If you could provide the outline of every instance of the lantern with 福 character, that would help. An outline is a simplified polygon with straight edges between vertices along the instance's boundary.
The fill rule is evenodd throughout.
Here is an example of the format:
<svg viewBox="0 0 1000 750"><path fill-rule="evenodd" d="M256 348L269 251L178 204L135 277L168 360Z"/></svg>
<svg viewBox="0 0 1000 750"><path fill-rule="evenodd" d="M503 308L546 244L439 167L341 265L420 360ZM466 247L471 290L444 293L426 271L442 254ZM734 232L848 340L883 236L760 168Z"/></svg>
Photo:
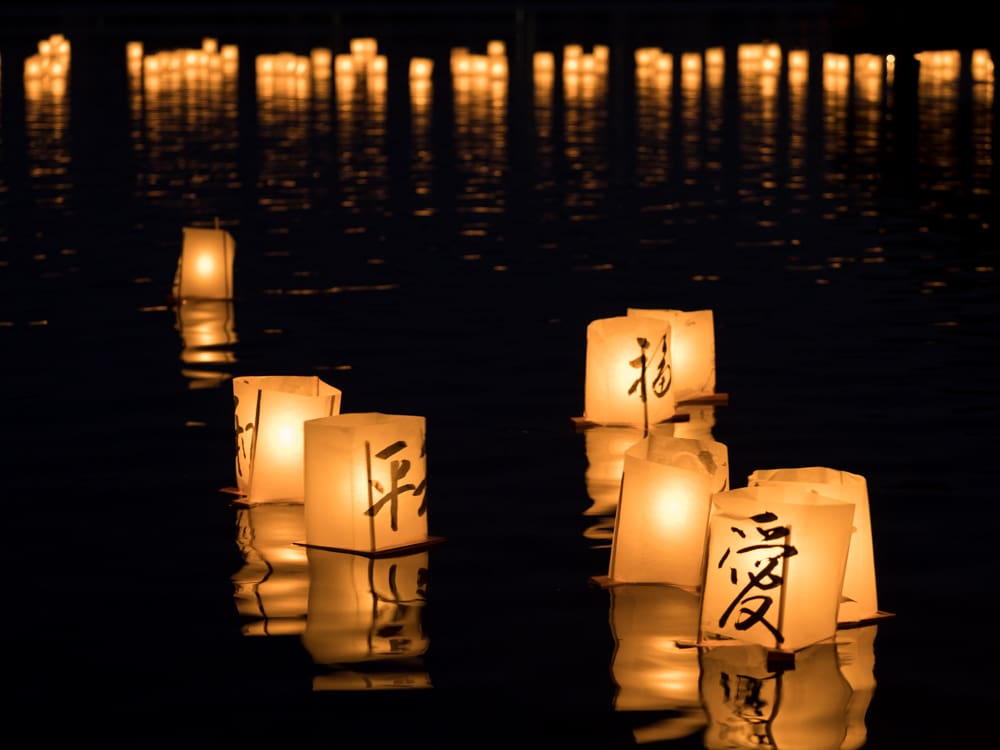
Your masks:
<svg viewBox="0 0 1000 750"><path fill-rule="evenodd" d="M778 650L793 651L834 636L854 513L854 505L793 484L768 484L716 493L712 499L700 621L703 639L734 639Z"/></svg>
<svg viewBox="0 0 1000 750"><path fill-rule="evenodd" d="M233 379L235 423L237 493L245 497L247 503L281 501L302 502L304 498L304 466L303 461L304 421L340 413L342 391L313 376L241 376Z"/></svg>
<svg viewBox="0 0 1000 750"><path fill-rule="evenodd" d="M676 402L672 385L672 372L670 348L671 329L667 321L635 315L595 319L587 325L584 421L595 424L639 426L645 431L651 425L673 417L676 411Z"/></svg>
<svg viewBox="0 0 1000 750"><path fill-rule="evenodd" d="M666 309L627 308L627 315L661 319L670 324L670 347L674 395L678 402L714 395L716 386L716 362L714 314L712 309L690 311Z"/></svg>
<svg viewBox="0 0 1000 750"><path fill-rule="evenodd" d="M306 543L312 546L374 554L399 550L429 543L426 483L426 419L421 416L371 412L341 414L310 420L305 425L305 505Z"/></svg>
<svg viewBox="0 0 1000 750"><path fill-rule="evenodd" d="M852 690L839 669L836 644L831 641L812 645L796 653L792 669L787 660L777 659L764 646L752 644L728 645L701 649L701 669L700 692L708 718L702 737L705 749L720 750L732 748L801 748L839 750L847 732L847 712Z"/></svg>
<svg viewBox="0 0 1000 750"><path fill-rule="evenodd" d="M729 479L728 450L726 445L712 440L698 440L672 437L670 425L651 428L648 436L626 451L608 575L612 582L661 583L694 589L701 587L708 523L713 494L727 490Z"/></svg>
<svg viewBox="0 0 1000 750"><path fill-rule="evenodd" d="M210 228L182 227L182 249L175 273L172 293L175 300L196 299L233 299L233 286L235 243L233 236L227 231L217 227Z"/></svg>
<svg viewBox="0 0 1000 750"><path fill-rule="evenodd" d="M315 664L353 668L347 672L329 674L318 682L317 689L370 689L389 687L424 687L429 685L419 660L427 652L429 640L423 629L422 616L427 594L429 555L427 550L379 557L307 546L310 584L306 622L301 641Z"/></svg>
<svg viewBox="0 0 1000 750"><path fill-rule="evenodd" d="M748 486L759 486L790 483L854 504L853 530L847 559L841 600L838 612L838 624L850 624L885 616L878 610L871 523L866 480L863 476L826 467L804 467L800 468L760 469L753 471L748 478Z"/></svg>

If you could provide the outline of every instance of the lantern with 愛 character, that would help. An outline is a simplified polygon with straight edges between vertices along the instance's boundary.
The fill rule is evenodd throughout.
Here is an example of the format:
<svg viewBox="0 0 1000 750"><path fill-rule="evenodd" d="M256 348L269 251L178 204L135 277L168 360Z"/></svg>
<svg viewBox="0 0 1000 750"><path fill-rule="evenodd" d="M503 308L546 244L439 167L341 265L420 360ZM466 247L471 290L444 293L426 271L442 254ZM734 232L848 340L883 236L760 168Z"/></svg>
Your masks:
<svg viewBox="0 0 1000 750"><path fill-rule="evenodd" d="M235 424L237 492L249 503L280 501L302 502L304 498L304 468L303 463L304 421L340 413L341 391L313 376L246 376L233 378Z"/></svg>
<svg viewBox="0 0 1000 750"><path fill-rule="evenodd" d="M374 554L388 552L428 543L426 476L426 420L423 416L371 413L340 414L308 421L305 425L305 505L306 543L312 546Z"/></svg>
<svg viewBox="0 0 1000 750"><path fill-rule="evenodd" d="M735 639L779 650L794 651L836 635L837 616L851 535L854 504L790 484L768 484L720 492L713 495L702 598L701 627L703 639Z"/></svg>

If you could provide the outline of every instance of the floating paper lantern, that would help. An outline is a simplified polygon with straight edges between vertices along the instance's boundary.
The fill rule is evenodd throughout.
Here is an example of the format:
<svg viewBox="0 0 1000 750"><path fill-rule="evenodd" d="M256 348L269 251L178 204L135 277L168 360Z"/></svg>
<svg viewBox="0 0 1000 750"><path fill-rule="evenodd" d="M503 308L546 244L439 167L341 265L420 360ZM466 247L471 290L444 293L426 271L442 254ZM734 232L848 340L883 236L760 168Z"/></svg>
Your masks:
<svg viewBox="0 0 1000 750"><path fill-rule="evenodd" d="M647 437L626 451L619 504L615 521L609 573L612 582L649 582L670 584L695 589L701 586L705 556L707 529L713 494L727 490L729 481L728 450L723 443L671 437L669 433L655 427Z"/></svg>
<svg viewBox="0 0 1000 750"><path fill-rule="evenodd" d="M304 534L303 504L299 503L268 503L240 509L237 513L237 544L244 561L242 568L232 578L235 590L234 596L239 614L248 621L241 629L244 635L257 636L299 635L303 632L306 620L309 585L309 569L306 548L299 544Z"/></svg>
<svg viewBox="0 0 1000 750"><path fill-rule="evenodd" d="M342 414L310 420L305 425L305 501L306 543L315 546L368 553L380 553L428 543L426 476L426 419L420 416L373 413Z"/></svg>
<svg viewBox="0 0 1000 750"><path fill-rule="evenodd" d="M765 647L754 645L722 646L701 650L701 694L709 720L702 738L705 747L714 750L745 747L806 748L838 750L846 733L846 713L852 690L839 670L835 643L815 644L795 654L793 669L784 670L769 661L770 655Z"/></svg>
<svg viewBox="0 0 1000 750"><path fill-rule="evenodd" d="M865 477L855 474L824 467L805 467L800 468L767 469L755 470L748 478L748 486L760 486L781 483L791 483L830 497L846 501L854 504L853 530L847 559L841 600L838 612L838 623L843 624L854 623L880 616L878 608L872 534L867 487Z"/></svg>
<svg viewBox="0 0 1000 750"><path fill-rule="evenodd" d="M652 584L627 584L610 588L610 621L615 645L611 668L612 677L617 687L613 702L615 711L670 712L669 718L633 730L637 738L644 741L673 739L689 735L703 728L706 722L699 691L700 667L698 649L678 645L697 638L699 606L698 594L677 587Z"/></svg>
<svg viewBox="0 0 1000 750"><path fill-rule="evenodd" d="M626 314L665 320L670 326L670 350L674 395L678 402L694 399L714 394L716 386L716 363L714 313L710 309L690 311L663 309L628 308Z"/></svg>
<svg viewBox="0 0 1000 750"><path fill-rule="evenodd" d="M754 486L714 494L709 522L708 555L703 589L701 624L703 638L729 638L791 652L835 635L840 597L851 534L854 505L789 483Z"/></svg>
<svg viewBox="0 0 1000 750"><path fill-rule="evenodd" d="M339 414L342 394L340 390L325 383L315 376L254 376L233 378L235 422L237 490L250 503L277 501L304 501L303 425L306 420Z"/></svg>
<svg viewBox="0 0 1000 750"><path fill-rule="evenodd" d="M354 665L372 662L394 662L421 656L427 651L429 640L423 631L422 614L426 599L429 556L427 550L401 555L377 557L311 547L307 547L310 583L306 624L302 640L314 663L324 665Z"/></svg>
<svg viewBox="0 0 1000 750"><path fill-rule="evenodd" d="M671 326L664 320L633 315L596 319L587 326L584 418L594 424L639 426L646 430L648 426L670 418L675 414L676 404L672 383L672 371L670 347Z"/></svg>
<svg viewBox="0 0 1000 750"><path fill-rule="evenodd" d="M182 250L178 263L173 284L173 295L175 299L231 299L233 295L233 271L235 248L235 241L230 233L219 228L209 229L184 226Z"/></svg>

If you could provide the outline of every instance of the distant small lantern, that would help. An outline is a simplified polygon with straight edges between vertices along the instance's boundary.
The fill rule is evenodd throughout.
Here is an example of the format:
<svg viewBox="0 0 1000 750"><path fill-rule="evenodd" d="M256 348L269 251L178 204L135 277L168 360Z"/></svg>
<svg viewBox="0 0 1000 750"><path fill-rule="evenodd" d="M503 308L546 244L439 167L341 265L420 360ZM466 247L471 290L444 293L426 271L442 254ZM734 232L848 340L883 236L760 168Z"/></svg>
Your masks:
<svg viewBox="0 0 1000 750"><path fill-rule="evenodd" d="M313 376L253 376L233 378L235 422L237 491L251 503L281 501L302 502L304 498L303 425L308 420L340 413L342 392Z"/></svg>
<svg viewBox="0 0 1000 750"><path fill-rule="evenodd" d="M670 418L676 413L676 402L672 385L672 370L670 348L671 327L665 321L636 315L596 319L587 326L584 419L594 424L639 426L646 430L648 426Z"/></svg>
<svg viewBox="0 0 1000 750"><path fill-rule="evenodd" d="M305 503L306 543L313 546L367 553L385 553L428 543L426 448L426 419L421 416L372 413L341 414L310 420L305 425Z"/></svg>
<svg viewBox="0 0 1000 750"><path fill-rule="evenodd" d="M778 650L794 651L836 635L837 615L851 533L854 504L788 485L761 485L715 493L711 510L701 618L702 638L736 639Z"/></svg>
<svg viewBox="0 0 1000 750"><path fill-rule="evenodd" d="M301 639L314 663L322 665L359 665L376 662L383 663L400 662L422 656L428 649L429 641L423 629L422 616L427 594L429 554L426 550L402 555L378 557L307 547L310 583L306 623Z"/></svg>
<svg viewBox="0 0 1000 750"><path fill-rule="evenodd" d="M759 486L777 483L791 483L854 504L853 530L846 565L841 601L838 612L838 623L851 624L886 615L878 610L872 531L866 480L863 476L826 467L803 467L799 468L767 469L755 470L748 478L748 486Z"/></svg>
<svg viewBox="0 0 1000 750"><path fill-rule="evenodd" d="M708 717L706 730L702 735L703 746L712 750L751 747L840 749L847 730L847 708L851 695L851 688L838 669L836 644L829 642L813 645L795 654L793 668L783 669L784 662L774 660L766 648L756 645L721 646L701 649L701 695Z"/></svg>
<svg viewBox="0 0 1000 750"><path fill-rule="evenodd" d="M613 582L641 582L669 584L694 590L701 587L709 517L713 494L727 490L729 480L728 447L720 442L676 438L654 427L649 436L626 451L620 499L615 521L608 577Z"/></svg>
<svg viewBox="0 0 1000 750"><path fill-rule="evenodd" d="M173 286L174 299L233 299L233 274L235 243L233 236L225 230L189 227L183 227L182 251L177 265Z"/></svg>
<svg viewBox="0 0 1000 750"><path fill-rule="evenodd" d="M243 566L232 578L235 591L234 596L238 612L246 621L240 630L245 636L270 636L299 635L305 628L309 587L309 569L306 548L299 544L304 534L303 504L299 503L268 503L239 509L237 513L237 545L243 558Z"/></svg>
<svg viewBox="0 0 1000 750"><path fill-rule="evenodd" d="M610 588L610 621L615 645L611 666L612 677L617 687L613 701L614 710L624 712L669 712L669 719L635 729L634 734L649 741L679 738L703 729L706 721L699 692L700 665L698 649L679 645L697 639L699 606L698 594L677 587L652 584L627 584Z"/></svg>
<svg viewBox="0 0 1000 750"><path fill-rule="evenodd" d="M711 309L689 311L665 309L653 309L627 308L627 314L662 319L669 323L671 333L670 344L674 394L678 402L715 394L716 382L716 359L714 314Z"/></svg>

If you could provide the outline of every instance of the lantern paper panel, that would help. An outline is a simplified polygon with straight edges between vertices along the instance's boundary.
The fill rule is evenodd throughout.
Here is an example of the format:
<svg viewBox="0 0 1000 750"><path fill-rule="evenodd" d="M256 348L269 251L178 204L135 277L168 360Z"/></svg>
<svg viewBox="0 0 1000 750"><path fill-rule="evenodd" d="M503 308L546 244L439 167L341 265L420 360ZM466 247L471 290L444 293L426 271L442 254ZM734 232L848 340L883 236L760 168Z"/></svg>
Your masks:
<svg viewBox="0 0 1000 750"><path fill-rule="evenodd" d="M588 323L586 353L584 418L593 424L636 426L644 428L673 417L676 411L676 401L671 383L670 326L664 321L635 315L598 319Z"/></svg>
<svg viewBox="0 0 1000 750"><path fill-rule="evenodd" d="M674 394L678 402L715 394L716 384L716 358L714 312L710 309L690 311L662 309L627 308L627 316L648 317L665 320L670 326L670 346Z"/></svg>
<svg viewBox="0 0 1000 750"><path fill-rule="evenodd" d="M175 273L173 295L176 300L195 299L233 299L233 273L235 250L235 240L227 230L189 227L182 227L182 250Z"/></svg>
<svg viewBox="0 0 1000 750"><path fill-rule="evenodd" d="M370 413L341 414L308 421L305 426L305 512L307 544L335 549L372 553L403 548L429 542L426 483L426 419L422 416Z"/></svg>
<svg viewBox="0 0 1000 750"><path fill-rule="evenodd" d="M376 557L307 546L310 581L306 626L302 636L303 644L316 665L362 665L369 662L400 662L422 656L428 650L429 640L423 630L422 615L427 593L429 555L426 550L403 555Z"/></svg>
<svg viewBox="0 0 1000 750"><path fill-rule="evenodd" d="M702 638L735 639L776 649L793 651L834 636L855 505L791 484L739 488L715 494L712 499L701 613Z"/></svg>
<svg viewBox="0 0 1000 750"><path fill-rule="evenodd" d="M869 503L866 481L863 476L826 467L805 467L799 468L761 469L753 471L748 478L748 485L755 486L778 483L794 483L827 496L854 503L853 529L845 572L841 603L838 612L838 622L842 624L854 623L879 616Z"/></svg>
<svg viewBox="0 0 1000 750"><path fill-rule="evenodd" d="M704 727L705 721L699 690L700 669L698 649L679 647L678 642L696 641L698 629L699 602L697 593L675 587L657 584L624 584L610 589L610 621L615 644L611 668L612 677L617 687L613 704L616 711L669 712L670 717L635 730L636 740L649 741L687 736Z"/></svg>
<svg viewBox="0 0 1000 750"><path fill-rule="evenodd" d="M847 733L840 750L858 750L866 745L867 737L867 730L865 719L877 685L874 673L875 658L874 646L878 625L872 624L859 627L838 630L836 644L839 664L841 672L851 688L852 692L847 709Z"/></svg>
<svg viewBox="0 0 1000 750"><path fill-rule="evenodd" d="M694 589L701 586L705 556L707 529L713 494L727 490L729 480L728 447L713 440L700 441L673 437L669 428L653 427L648 437L626 451L620 501L615 521L609 572L611 581L665 583Z"/></svg>
<svg viewBox="0 0 1000 750"><path fill-rule="evenodd" d="M252 636L299 635L305 627L309 586L309 570L306 549L297 542L302 539L304 531L303 505L299 503L266 503L237 510L237 545L244 561L243 566L232 578L237 609L241 617L248 621L242 628L242 634Z"/></svg>
<svg viewBox="0 0 1000 750"><path fill-rule="evenodd" d="M769 663L767 649L758 645L721 646L701 649L701 695L708 717L707 727L702 736L705 747L714 750L737 748L809 748L813 750L839 750L847 731L847 709L852 690L839 670L836 646L832 641L812 645L795 654L794 669L777 670Z"/></svg>
<svg viewBox="0 0 1000 750"><path fill-rule="evenodd" d="M233 378L235 423L237 491L250 503L285 501L303 502L304 497L304 422L311 419L338 414L341 406L341 391L313 376L252 376Z"/></svg>

